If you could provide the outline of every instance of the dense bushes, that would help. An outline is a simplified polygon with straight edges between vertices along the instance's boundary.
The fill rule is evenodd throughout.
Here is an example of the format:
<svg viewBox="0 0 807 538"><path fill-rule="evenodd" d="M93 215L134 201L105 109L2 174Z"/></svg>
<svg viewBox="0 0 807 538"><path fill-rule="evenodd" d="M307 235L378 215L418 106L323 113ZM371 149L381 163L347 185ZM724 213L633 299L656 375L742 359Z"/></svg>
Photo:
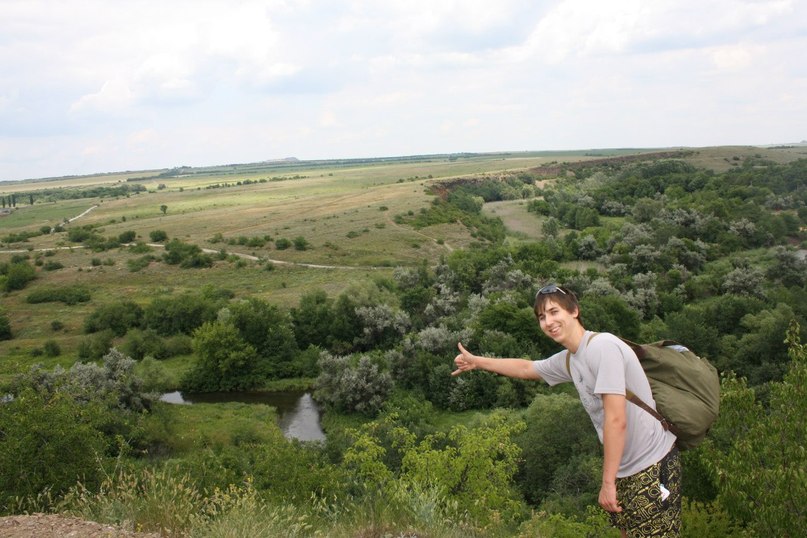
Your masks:
<svg viewBox="0 0 807 538"><path fill-rule="evenodd" d="M28 283L36 278L36 270L25 260L13 260L9 263L0 263L0 288L4 291L9 292L23 289Z"/></svg>
<svg viewBox="0 0 807 538"><path fill-rule="evenodd" d="M0 505L4 511L15 496L36 495L47 490L55 497L80 481L93 488L101 478L107 460L135 448L142 433L138 424L140 413L150 407L153 397L142 392L141 382L133 373L134 361L113 349L104 357L103 365L77 363L67 371L59 368L49 372L36 367L14 381L11 399L0 404Z"/></svg>
<svg viewBox="0 0 807 538"><path fill-rule="evenodd" d="M88 302L91 298L90 290L82 286L64 286L59 288L39 289L28 294L25 301L31 304L35 304L49 302L61 302L69 305L73 305L84 302Z"/></svg>

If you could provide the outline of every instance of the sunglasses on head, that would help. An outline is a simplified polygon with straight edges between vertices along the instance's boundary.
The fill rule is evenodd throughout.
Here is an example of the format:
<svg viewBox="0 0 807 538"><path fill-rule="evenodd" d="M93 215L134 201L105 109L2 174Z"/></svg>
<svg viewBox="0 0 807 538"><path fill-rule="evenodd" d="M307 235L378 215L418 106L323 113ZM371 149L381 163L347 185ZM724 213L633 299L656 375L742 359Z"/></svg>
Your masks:
<svg viewBox="0 0 807 538"><path fill-rule="evenodd" d="M539 296L557 293L561 293L565 295L568 294L566 290L556 284L552 283L554 284L549 284L540 288L536 294L536 298Z"/></svg>

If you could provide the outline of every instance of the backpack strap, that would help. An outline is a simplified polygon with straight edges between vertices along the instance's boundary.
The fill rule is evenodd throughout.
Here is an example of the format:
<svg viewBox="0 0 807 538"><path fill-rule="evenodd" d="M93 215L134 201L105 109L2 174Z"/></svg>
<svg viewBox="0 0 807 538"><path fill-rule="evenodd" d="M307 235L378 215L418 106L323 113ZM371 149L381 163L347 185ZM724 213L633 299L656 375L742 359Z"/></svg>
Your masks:
<svg viewBox="0 0 807 538"><path fill-rule="evenodd" d="M571 351L567 350L565 362L567 371L571 377L570 365L570 361ZM587 341L587 344L599 333L593 332L589 337Z"/></svg>
<svg viewBox="0 0 807 538"><path fill-rule="evenodd" d="M669 421L654 409L647 404L631 391L626 389L626 399L646 411L660 422L664 430L668 430L677 436L679 436L679 430L673 423Z"/></svg>
<svg viewBox="0 0 807 538"><path fill-rule="evenodd" d="M626 388L626 399L647 412L661 423L664 430L669 430L678 437L679 431L676 426L647 404L634 393ZM640 345L623 339L634 351L640 358L645 355ZM571 351L567 350L566 359L566 369L571 377L570 364ZM598 333L592 333L589 337L587 343L589 343Z"/></svg>

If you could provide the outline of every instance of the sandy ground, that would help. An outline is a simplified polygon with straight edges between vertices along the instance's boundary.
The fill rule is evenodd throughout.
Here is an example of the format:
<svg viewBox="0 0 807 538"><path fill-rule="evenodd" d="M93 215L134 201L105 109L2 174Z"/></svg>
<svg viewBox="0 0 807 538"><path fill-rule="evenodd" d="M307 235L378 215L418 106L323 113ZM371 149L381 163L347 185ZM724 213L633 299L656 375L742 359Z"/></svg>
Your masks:
<svg viewBox="0 0 807 538"><path fill-rule="evenodd" d="M32 515L20 515L0 517L0 537L5 538L159 538L159 534L134 532L121 529L112 526L84 520L68 516L53 514L34 514Z"/></svg>

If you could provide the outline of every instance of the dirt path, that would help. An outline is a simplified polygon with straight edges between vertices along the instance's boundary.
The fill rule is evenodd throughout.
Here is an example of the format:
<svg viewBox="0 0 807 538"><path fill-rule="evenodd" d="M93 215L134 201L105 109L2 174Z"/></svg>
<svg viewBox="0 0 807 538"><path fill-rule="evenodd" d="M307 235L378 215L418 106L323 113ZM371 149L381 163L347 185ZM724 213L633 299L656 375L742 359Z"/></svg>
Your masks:
<svg viewBox="0 0 807 538"><path fill-rule="evenodd" d="M159 538L160 534L134 532L108 525L59 514L35 514L31 515L19 515L0 517L0 536L4 538Z"/></svg>

